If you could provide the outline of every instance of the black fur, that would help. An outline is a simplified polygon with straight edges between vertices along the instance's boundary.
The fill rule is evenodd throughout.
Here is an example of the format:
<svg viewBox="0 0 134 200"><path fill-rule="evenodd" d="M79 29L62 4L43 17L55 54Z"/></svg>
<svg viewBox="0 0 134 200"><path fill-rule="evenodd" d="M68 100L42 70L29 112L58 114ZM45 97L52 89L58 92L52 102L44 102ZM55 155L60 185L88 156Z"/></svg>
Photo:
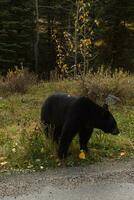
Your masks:
<svg viewBox="0 0 134 200"><path fill-rule="evenodd" d="M55 142L59 144L59 146L58 155L61 159L66 157L69 146L72 140L78 132L80 140L80 149L87 151L87 145L90 138L92 134L94 128L96 128L100 129L106 133L117 134L119 133L116 122L113 116L108 110L106 105L104 103L104 107L102 107L98 105L93 102L88 98L83 96L80 97L72 96L65 94L55 94L50 96L49 96L45 102L44 103L41 110L41 120L44 125L50 125L54 127L54 131L52 136L51 134L51 136ZM49 134L48 132L47 135Z"/></svg>

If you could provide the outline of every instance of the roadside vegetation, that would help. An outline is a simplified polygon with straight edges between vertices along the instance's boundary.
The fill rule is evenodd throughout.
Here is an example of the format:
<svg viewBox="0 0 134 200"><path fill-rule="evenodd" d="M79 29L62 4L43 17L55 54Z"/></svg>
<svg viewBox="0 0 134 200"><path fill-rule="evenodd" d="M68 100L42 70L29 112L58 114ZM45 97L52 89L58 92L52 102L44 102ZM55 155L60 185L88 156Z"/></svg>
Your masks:
<svg viewBox="0 0 134 200"><path fill-rule="evenodd" d="M101 106L108 94L112 94L120 98L120 102L109 107L117 120L120 131L120 135L118 136L107 135L98 130L94 130L94 133L89 145L90 150L86 160L79 160L79 145L77 136L74 140L70 148L71 153L68 158L64 163L66 166L83 165L102 160L103 159L121 159L134 156L134 76L120 70L112 73L110 70L106 71L102 68L95 73L89 72L84 78L81 76L76 77L76 79L68 79L57 81L46 82L37 80L37 77L24 70L23 68L20 70L16 68L15 72L10 71L5 78L1 77L0 80L0 170L17 169L32 169L41 170L52 167L60 167L63 163L59 162L56 152L57 147L50 141L46 139L40 121L40 112L41 106L46 97L55 92L65 92L76 95L87 95L92 98L93 93L96 100Z"/></svg>

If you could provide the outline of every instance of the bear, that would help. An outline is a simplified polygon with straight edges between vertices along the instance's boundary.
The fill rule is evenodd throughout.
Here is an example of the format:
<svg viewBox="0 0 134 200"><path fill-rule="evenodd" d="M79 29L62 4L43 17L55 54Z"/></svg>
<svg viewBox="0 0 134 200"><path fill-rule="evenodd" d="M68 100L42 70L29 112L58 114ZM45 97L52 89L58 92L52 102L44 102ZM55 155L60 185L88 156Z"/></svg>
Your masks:
<svg viewBox="0 0 134 200"><path fill-rule="evenodd" d="M59 159L66 159L69 147L74 137L78 134L79 136L80 150L88 152L87 144L91 137L94 128L99 129L106 133L110 133L114 135L118 135L119 131L116 121L112 114L108 109L107 103L102 106L98 105L86 96L71 96L67 94L61 93L56 93L49 96L43 104L41 110L41 123L45 125L46 129L45 133L52 138L54 142L58 143L58 155ZM53 132L50 136L50 132L48 132L48 127L50 126L54 128Z"/></svg>

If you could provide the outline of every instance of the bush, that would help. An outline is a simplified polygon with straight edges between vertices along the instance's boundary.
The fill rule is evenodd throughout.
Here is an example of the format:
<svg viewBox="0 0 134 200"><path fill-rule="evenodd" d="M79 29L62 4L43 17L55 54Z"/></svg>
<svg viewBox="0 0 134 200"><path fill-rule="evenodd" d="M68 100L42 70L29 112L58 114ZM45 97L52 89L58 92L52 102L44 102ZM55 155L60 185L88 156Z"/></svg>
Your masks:
<svg viewBox="0 0 134 200"><path fill-rule="evenodd" d="M103 68L99 68L97 72L93 73L92 71L89 71L87 75L81 79L79 83L80 87L80 93L84 94L85 95L90 96L95 99L97 98L98 99L102 100L108 96L110 94L114 95L120 98L122 101L123 102L127 100L132 100L134 97L134 76L129 74L128 72L124 72L123 70L116 70L113 72L110 70L109 69L105 70Z"/></svg>
<svg viewBox="0 0 134 200"><path fill-rule="evenodd" d="M31 73L26 69L23 68L23 67L19 69L18 66L17 68L16 66L14 71L9 70L6 76L7 77L2 77L0 81L0 93L4 94L7 93L5 94L14 93L25 93L31 85L32 85L37 82L37 76L32 73Z"/></svg>

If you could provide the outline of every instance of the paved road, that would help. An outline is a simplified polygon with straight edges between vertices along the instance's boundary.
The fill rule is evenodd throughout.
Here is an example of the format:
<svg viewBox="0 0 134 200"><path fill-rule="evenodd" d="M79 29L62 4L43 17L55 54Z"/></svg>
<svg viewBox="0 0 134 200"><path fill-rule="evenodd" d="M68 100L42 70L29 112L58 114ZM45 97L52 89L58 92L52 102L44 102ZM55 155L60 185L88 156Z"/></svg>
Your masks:
<svg viewBox="0 0 134 200"><path fill-rule="evenodd" d="M134 200L134 159L130 159L132 160L118 162L120 161L112 162L110 161L93 165L90 165L86 167L66 168L59 169L55 170L49 170L45 172L41 172L23 173L15 173L7 175L0 175L0 200L62 200Z"/></svg>

